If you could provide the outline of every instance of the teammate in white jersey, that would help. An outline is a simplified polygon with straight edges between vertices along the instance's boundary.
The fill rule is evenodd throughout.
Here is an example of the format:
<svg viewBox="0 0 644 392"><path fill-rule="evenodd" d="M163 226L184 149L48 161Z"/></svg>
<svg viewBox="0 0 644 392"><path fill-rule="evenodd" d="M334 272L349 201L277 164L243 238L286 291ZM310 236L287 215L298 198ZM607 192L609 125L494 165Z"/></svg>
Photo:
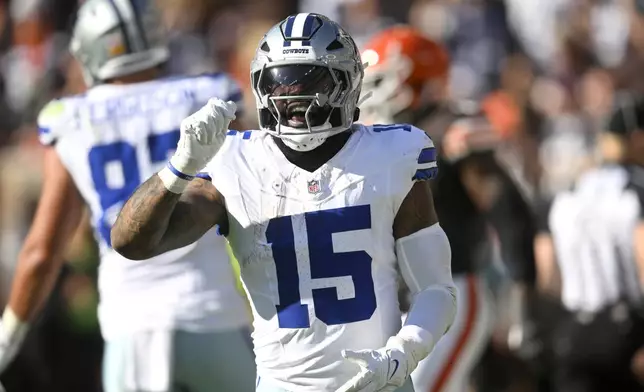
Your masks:
<svg viewBox="0 0 644 392"><path fill-rule="evenodd" d="M188 78L162 78L161 65L169 58L168 50L161 35L156 10L143 2L124 0L89 0L79 10L71 47L72 52L82 65L90 89L84 94L50 102L39 117L41 140L46 146L43 190L36 216L20 257L12 294L0 328L0 372L18 350L30 321L34 319L50 291L61 267L65 247L80 221L84 202L89 206L101 254L99 277L100 302L99 313L101 329L106 342L104 362L104 388L106 392L184 390L194 392L254 390L255 367L248 334L249 318L245 304L236 288L224 241L214 230L206 232L198 242L142 262L128 260L114 251L110 244L110 228L122 205L141 182L163 167L178 143L180 122L213 97L241 101L240 89L228 76L221 74Z"/></svg>
<svg viewBox="0 0 644 392"><path fill-rule="evenodd" d="M235 118L235 105L216 99L182 123L179 147L167 166L143 184L125 204L112 230L113 247L128 258L141 259L191 243L216 224L226 235L241 266L241 277L251 300L254 316L254 345L258 370L258 391L414 391L409 375L449 328L455 314L455 291L450 269L450 246L435 216L428 181L437 171L432 140L422 131L409 125L365 126L353 123L359 116L358 104L364 69L354 41L338 24L318 14L297 14L277 24L262 38L251 66L251 84L257 99L260 131L227 132L228 123ZM398 268L413 293L413 305L402 329L397 296ZM213 183L194 177L200 172L208 173Z"/></svg>

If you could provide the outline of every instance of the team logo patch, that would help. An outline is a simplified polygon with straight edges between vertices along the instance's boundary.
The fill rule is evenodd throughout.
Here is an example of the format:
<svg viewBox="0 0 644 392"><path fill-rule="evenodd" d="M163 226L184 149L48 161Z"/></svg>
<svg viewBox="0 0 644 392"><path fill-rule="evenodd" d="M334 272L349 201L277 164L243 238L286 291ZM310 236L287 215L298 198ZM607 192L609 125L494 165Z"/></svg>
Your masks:
<svg viewBox="0 0 644 392"><path fill-rule="evenodd" d="M308 192L311 194L316 194L320 192L321 191L320 184L318 180L310 180L312 181L308 181Z"/></svg>

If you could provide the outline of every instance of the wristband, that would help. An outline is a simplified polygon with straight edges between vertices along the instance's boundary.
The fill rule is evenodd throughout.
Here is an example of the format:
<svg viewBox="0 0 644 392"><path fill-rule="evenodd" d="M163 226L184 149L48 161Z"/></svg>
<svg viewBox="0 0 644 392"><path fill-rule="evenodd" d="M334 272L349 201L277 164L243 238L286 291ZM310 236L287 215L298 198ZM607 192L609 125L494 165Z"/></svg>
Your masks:
<svg viewBox="0 0 644 392"><path fill-rule="evenodd" d="M158 175L161 180L166 188L172 193L181 194L192 180L195 177L183 173L177 170L169 161L166 166L162 170L158 172Z"/></svg>
<svg viewBox="0 0 644 392"><path fill-rule="evenodd" d="M411 355L417 364L419 362L430 354L434 347L435 343L434 339L431 333L426 330L415 325L406 325L401 328L398 334L389 340L387 346L403 346L401 348L406 354Z"/></svg>

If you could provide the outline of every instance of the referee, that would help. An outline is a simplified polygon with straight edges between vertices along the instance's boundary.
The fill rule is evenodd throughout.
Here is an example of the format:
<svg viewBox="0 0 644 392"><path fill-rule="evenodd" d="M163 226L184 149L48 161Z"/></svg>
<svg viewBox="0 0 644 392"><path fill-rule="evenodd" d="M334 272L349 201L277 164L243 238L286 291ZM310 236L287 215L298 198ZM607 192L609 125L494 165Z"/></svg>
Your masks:
<svg viewBox="0 0 644 392"><path fill-rule="evenodd" d="M609 140L616 160L589 171L580 177L572 190L557 195L550 208L547 227L550 232L539 234L535 246L540 282L558 272L561 282L561 302L566 312L556 329L553 349L556 363L555 390L563 392L610 391L644 391L640 367L644 344L644 317L642 311L642 285L644 278L644 97L627 96L620 99L609 119L606 134L602 135L603 144Z"/></svg>

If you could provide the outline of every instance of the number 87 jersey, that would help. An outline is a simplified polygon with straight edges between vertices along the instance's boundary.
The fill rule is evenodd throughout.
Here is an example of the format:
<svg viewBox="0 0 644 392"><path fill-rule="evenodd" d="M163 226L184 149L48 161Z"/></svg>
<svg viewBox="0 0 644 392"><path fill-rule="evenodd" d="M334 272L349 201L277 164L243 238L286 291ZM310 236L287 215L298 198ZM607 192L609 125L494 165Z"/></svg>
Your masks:
<svg viewBox="0 0 644 392"><path fill-rule="evenodd" d="M254 342L259 376L268 383L287 390L309 391L334 390L356 373L356 366L343 360L340 350L379 349L401 328L397 296L397 274L393 222L399 208L415 181L428 180L436 175L435 149L431 139L422 131L409 125L367 126L356 124L346 145L332 158L314 172L309 172L290 163L274 143L271 136L262 131L230 132L223 147L206 169L215 186L225 197L230 228L228 238L241 268L241 276L254 312Z"/></svg>
<svg viewBox="0 0 644 392"><path fill-rule="evenodd" d="M99 281L101 299L99 314L103 336L108 340L139 330L159 328L176 328L206 330L245 324L246 316L242 299L236 295L234 282L226 278L231 275L224 242L212 231L195 244L160 255L143 263L134 263L115 252L110 245L110 229L123 204L140 184L163 167L178 145L180 122L214 96L239 101L242 93L236 83L224 73L191 77L174 77L127 85L101 84L90 89L84 94L55 100L44 108L38 119L41 142L54 148L91 211L93 224L101 254Z"/></svg>

